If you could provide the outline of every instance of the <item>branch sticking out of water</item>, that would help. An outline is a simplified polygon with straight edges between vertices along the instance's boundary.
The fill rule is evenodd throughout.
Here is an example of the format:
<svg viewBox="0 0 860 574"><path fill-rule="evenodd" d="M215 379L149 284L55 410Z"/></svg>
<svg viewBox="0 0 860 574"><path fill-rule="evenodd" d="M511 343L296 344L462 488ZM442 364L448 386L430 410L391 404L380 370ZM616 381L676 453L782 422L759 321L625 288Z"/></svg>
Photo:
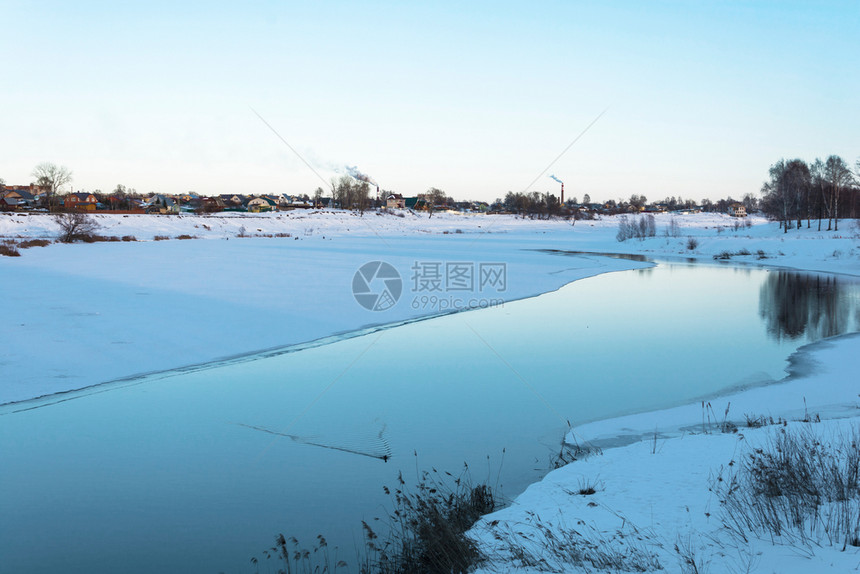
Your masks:
<svg viewBox="0 0 860 574"><path fill-rule="evenodd" d="M383 425L376 438L379 442L379 452L370 452L333 444L326 444L310 438L276 431L263 427L241 423L234 423L236 425L273 435L285 437L290 439L294 442L363 456L374 458L387 462L392 456L390 445L383 435L386 427Z"/></svg>

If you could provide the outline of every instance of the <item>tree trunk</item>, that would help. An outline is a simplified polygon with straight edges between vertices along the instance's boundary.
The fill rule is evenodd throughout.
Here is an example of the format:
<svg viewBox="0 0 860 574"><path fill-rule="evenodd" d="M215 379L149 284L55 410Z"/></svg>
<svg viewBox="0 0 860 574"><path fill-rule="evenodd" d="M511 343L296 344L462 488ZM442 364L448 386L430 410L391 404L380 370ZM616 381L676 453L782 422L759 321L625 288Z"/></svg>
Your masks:
<svg viewBox="0 0 860 574"><path fill-rule="evenodd" d="M833 212L835 226L833 230L838 231L838 221L839 217L838 216L839 194L839 186L836 186L835 191L834 207Z"/></svg>

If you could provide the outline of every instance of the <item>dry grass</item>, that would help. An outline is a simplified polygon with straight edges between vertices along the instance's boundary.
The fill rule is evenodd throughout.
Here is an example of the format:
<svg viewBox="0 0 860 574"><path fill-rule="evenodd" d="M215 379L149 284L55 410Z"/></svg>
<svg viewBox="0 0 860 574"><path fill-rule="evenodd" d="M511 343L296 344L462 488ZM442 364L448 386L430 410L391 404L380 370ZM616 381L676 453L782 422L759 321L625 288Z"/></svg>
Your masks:
<svg viewBox="0 0 860 574"><path fill-rule="evenodd" d="M44 247L53 243L52 241L43 239L33 239L27 240L18 243L17 247L24 249L35 247Z"/></svg>
<svg viewBox="0 0 860 574"><path fill-rule="evenodd" d="M76 238L86 243L109 242L120 242L122 238L115 236L104 236L96 234L88 234L84 235L80 235Z"/></svg>
<svg viewBox="0 0 860 574"><path fill-rule="evenodd" d="M721 497L723 525L732 535L745 542L752 537L768 537L774 542L839 545L844 550L849 546L860 546L860 432L856 426L847 433L833 433L827 437L810 425L799 428L781 427L772 433L764 446L750 450L733 473L726 478L719 474L712 488Z"/></svg>
<svg viewBox="0 0 860 574"><path fill-rule="evenodd" d="M528 513L527 522L516 526L491 524L489 528L496 543L497 554L494 561L499 571L510 570L510 566L546 572L564 572L572 570L590 572L648 572L662 569L656 553L648 547L653 543L629 522L622 528L612 533L601 533L578 520L576 528L545 522L534 513Z"/></svg>
<svg viewBox="0 0 860 574"><path fill-rule="evenodd" d="M393 508L385 518L361 523L364 534L364 549L357 558L360 574L405 574L414 573L463 574L473 569L483 558L474 542L464 535L481 516L495 510L497 503L492 488L485 484L472 484L467 465L463 471L457 478L449 473L425 472L415 490L409 489L401 474L394 489L383 487L385 493L391 496ZM303 548L295 537L286 538L282 534L277 536L275 545L262 553L268 565L273 558L278 561L278 572L308 574L322 572L352 571L346 562L338 557L338 548L332 554L324 537L318 534L316 544L310 548ZM263 562L255 557L250 562L256 565Z"/></svg>
<svg viewBox="0 0 860 574"><path fill-rule="evenodd" d="M487 484L472 484L468 470L465 465L463 472L456 478L448 473L441 475L436 471L424 472L415 490L409 490L401 474L394 490L383 488L392 498L394 510L388 516L388 535L382 542L368 524L364 523L366 551L360 571L364 574L436 573L441 574L465 574L484 558L473 541L465 534L482 515L492 512L497 504L493 489Z"/></svg>
<svg viewBox="0 0 860 574"><path fill-rule="evenodd" d="M16 244L13 242L5 242L0 244L0 256L16 257L20 256L20 253L16 247Z"/></svg>

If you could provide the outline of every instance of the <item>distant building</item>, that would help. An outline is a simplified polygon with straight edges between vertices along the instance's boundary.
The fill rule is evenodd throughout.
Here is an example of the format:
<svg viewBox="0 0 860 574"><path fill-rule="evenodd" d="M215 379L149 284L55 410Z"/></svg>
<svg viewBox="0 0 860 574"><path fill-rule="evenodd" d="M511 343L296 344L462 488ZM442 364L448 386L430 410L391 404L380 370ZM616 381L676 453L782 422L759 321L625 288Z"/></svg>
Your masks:
<svg viewBox="0 0 860 574"><path fill-rule="evenodd" d="M147 199L148 200L140 206L145 208L147 213L174 214L180 213L180 205L172 197L166 196L160 194L156 194Z"/></svg>
<svg viewBox="0 0 860 574"><path fill-rule="evenodd" d="M23 207L33 205L35 201L34 195L29 191L29 187L25 186L10 186L6 187L0 188L0 198L2 198L7 207Z"/></svg>
<svg viewBox="0 0 860 574"><path fill-rule="evenodd" d="M404 209L406 206L406 201L404 197L400 194L388 194L386 201L386 207L391 208Z"/></svg>
<svg viewBox="0 0 860 574"><path fill-rule="evenodd" d="M249 211L258 213L261 212L274 211L278 206L277 201L267 196L261 196L250 199L247 203L247 208Z"/></svg>
<svg viewBox="0 0 860 574"><path fill-rule="evenodd" d="M65 208L78 210L93 211L97 208L98 200L93 194L85 192L77 192L68 194L63 197L62 204Z"/></svg>
<svg viewBox="0 0 860 574"><path fill-rule="evenodd" d="M728 208L728 215L735 217L746 217L747 215L744 205L739 203L733 203Z"/></svg>

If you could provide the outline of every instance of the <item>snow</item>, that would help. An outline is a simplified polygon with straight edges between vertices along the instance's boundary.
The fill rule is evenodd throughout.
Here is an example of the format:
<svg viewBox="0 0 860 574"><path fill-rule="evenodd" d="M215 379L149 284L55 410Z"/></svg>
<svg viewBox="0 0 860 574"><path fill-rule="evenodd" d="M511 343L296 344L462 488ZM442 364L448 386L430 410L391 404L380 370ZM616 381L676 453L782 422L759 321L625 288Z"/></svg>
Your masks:
<svg viewBox="0 0 860 574"><path fill-rule="evenodd" d="M817 225L783 234L775 224L754 218L748 228L723 215L657 215L657 237L617 242L617 218L575 222L525 220L511 216L441 214L396 216L322 211L281 214L206 216L97 216L104 235L135 235L138 242L60 245L22 250L22 258L0 257L0 276L7 304L0 320L5 343L0 353L0 404L85 387L149 371L169 369L343 336L450 310L411 307L410 270L415 261L505 262L508 270L508 289L497 296L508 301L551 291L571 281L604 272L647 266L632 260L559 257L544 250L642 254L648 257L679 257L714 264L714 255L731 251L733 264L766 265L860 276L860 249L856 224L843 220L841 232L818 232ZM484 571L511 571L510 542L532 549L557 570L582 571L552 555L547 537L567 534L579 545L584 539L601 548L617 548L622 556L658 561L667 572L693 571L681 555L692 555L700 571L737 572L841 572L858 567L858 551L824 544L799 547L753 539L747 546L727 537L720 523L720 503L710 488L714 480L751 446L762 442L775 427L745 428L745 415L762 415L794 421L815 413L823 423L788 422L790 428L814 423L832 433L858 422L858 335L849 335L805 346L792 357L784 381L664 410L587 423L572 429L567 442L601 451L552 472L521 494L510 506L482 519L471 532L495 559ZM404 294L397 306L385 312L369 312L354 302L350 286L357 267L374 260L388 261L398 269L404 281ZM55 238L58 228L48 216L1 214L0 238ZM673 216L681 231L677 238L662 234ZM199 237L194 241L152 241L157 235ZM724 420L739 426L738 433L718 432ZM586 485L596 486L594 495L577 494ZM688 237L695 237L699 246L687 250Z"/></svg>
<svg viewBox="0 0 860 574"><path fill-rule="evenodd" d="M690 546L701 571L738 572L843 572L857 568L860 556L854 547L842 553L841 545L815 544L804 546L771 543L769 539L740 544L721 527L719 498L711 489L715 480L782 425L747 429L744 415L780 417L789 422L787 428L824 427L820 432L831 436L858 424L858 390L856 374L860 368L860 356L856 352L860 336L855 334L811 344L792 356L796 372L781 383L734 393L701 403L591 423L572 429L568 442L600 448L599 452L554 471L528 489L509 507L484 517L471 531L487 552L496 556L496 567L486 566L483 571L510 570L513 563L503 560L512 541L528 548L535 544L528 537L544 541L535 525L541 523L556 536L571 526L592 540L603 540L623 554L630 554L630 539L637 540L639 549L655 556L666 572L689 572L674 545ZM719 431L724 419L737 425L737 433ZM596 485L594 495L577 494L582 485ZM553 563L562 570L581 571L562 563ZM807 417L822 423L796 422Z"/></svg>
<svg viewBox="0 0 860 574"><path fill-rule="evenodd" d="M509 301L554 290L573 280L605 272L644 266L630 261L563 258L530 250L560 246L556 237L542 233L547 226L523 233L446 233L467 222L477 232L487 219L438 216L426 219L325 212L267 217L211 217L101 216L102 234L148 238L164 235L200 234L208 240L112 242L88 244L59 244L22 250L21 258L0 257L0 276L8 304L0 320L5 339L0 355L0 404L92 386L145 373L194 365L358 333L371 328L490 303L494 299ZM431 305L412 290L413 263L422 261L441 262L506 263L507 288L452 293ZM384 312L368 311L357 304L352 293L353 276L364 263L385 260L399 269L405 291L396 306ZM5 237L35 238L56 235L53 219L45 216L6 216L0 216ZM237 238L238 234L287 234L292 236ZM523 228L516 221L508 227Z"/></svg>

